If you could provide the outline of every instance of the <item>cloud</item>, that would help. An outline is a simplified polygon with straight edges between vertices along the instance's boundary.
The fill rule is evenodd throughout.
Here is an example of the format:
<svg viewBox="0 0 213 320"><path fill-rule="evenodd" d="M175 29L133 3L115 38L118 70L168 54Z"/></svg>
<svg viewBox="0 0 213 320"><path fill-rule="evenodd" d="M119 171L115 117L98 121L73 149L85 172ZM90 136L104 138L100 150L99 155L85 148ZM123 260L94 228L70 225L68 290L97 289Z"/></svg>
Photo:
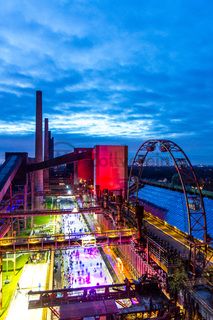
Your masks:
<svg viewBox="0 0 213 320"><path fill-rule="evenodd" d="M16 134L25 135L31 133L33 133L35 130L35 124L32 122L27 121L23 122L16 123L16 124L13 122L4 121L0 121L0 135L4 134L7 135L12 135Z"/></svg>
<svg viewBox="0 0 213 320"><path fill-rule="evenodd" d="M7 134L17 140L19 135L25 138L35 130L35 89L43 89L43 107L45 115L50 118L50 125L55 135L79 135L81 140L100 141L99 138L105 141L115 139L124 143L124 139L135 146L137 141L153 137L172 138L187 148L189 153L202 152L195 150L197 145L205 145L204 155L210 159L210 148L206 146L206 137L213 134L211 119L213 115L212 107L213 101L212 95L213 73L212 65L213 45L210 40L213 35L212 15L213 1L207 0L204 7L202 1L166 0L162 3L155 0L145 1L136 0L134 6L130 0L97 1L75 0L51 0L20 0L0 0L1 9L0 16L0 103L1 107L0 134Z"/></svg>

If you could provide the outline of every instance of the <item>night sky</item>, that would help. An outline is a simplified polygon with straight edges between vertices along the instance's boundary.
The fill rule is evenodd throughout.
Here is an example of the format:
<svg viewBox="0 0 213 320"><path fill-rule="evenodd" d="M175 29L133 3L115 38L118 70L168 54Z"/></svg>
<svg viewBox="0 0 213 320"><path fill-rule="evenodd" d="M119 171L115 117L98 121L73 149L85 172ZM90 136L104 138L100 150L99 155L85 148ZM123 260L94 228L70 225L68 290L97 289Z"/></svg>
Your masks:
<svg viewBox="0 0 213 320"><path fill-rule="evenodd" d="M213 131L213 0L0 0L0 105L1 109L0 124L0 159L4 157L4 151L26 151L33 155L35 122L35 90L42 90L44 117L49 117L50 126L56 141L56 150L58 154L75 146L92 146L96 144L125 144L129 146L131 157L142 142L150 138L161 138L170 139L181 145L194 163L212 164L213 145L212 141Z"/></svg>

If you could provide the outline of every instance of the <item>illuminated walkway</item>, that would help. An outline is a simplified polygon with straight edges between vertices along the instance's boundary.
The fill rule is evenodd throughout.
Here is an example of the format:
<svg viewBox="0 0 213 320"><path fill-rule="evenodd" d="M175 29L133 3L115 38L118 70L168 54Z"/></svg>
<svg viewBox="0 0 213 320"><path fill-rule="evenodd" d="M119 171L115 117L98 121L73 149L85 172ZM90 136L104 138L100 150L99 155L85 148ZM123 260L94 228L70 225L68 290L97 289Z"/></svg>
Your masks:
<svg viewBox="0 0 213 320"><path fill-rule="evenodd" d="M31 290L45 290L48 265L47 263L40 263L38 264L26 264L23 270L23 272L19 282L20 289L17 288L13 299L10 306L6 320L42 320L42 315L43 309L28 310L28 292Z"/></svg>
<svg viewBox="0 0 213 320"><path fill-rule="evenodd" d="M64 278L63 285L70 288L89 286L93 285L97 285L112 284L113 279L104 261L99 249L94 245L89 246L69 249L63 252ZM89 231L88 226L85 221L82 214L74 214L72 215L66 215L62 216L62 229L64 233L81 232L85 232ZM110 262L120 281L123 281L124 275L118 267L119 263L113 255L113 253L110 248L110 250L107 254L107 259L111 258ZM95 224L87 215L86 218L89 223L92 230L94 230ZM67 204L63 204L61 201L60 207L67 208Z"/></svg>
<svg viewBox="0 0 213 320"><path fill-rule="evenodd" d="M74 288L77 287L94 286L98 284L101 285L108 284L112 284L112 279L98 249L96 248L80 248L76 250L67 250L67 252L64 256L65 269L66 275L65 280L66 287Z"/></svg>
<svg viewBox="0 0 213 320"><path fill-rule="evenodd" d="M75 248L67 250L63 253L64 269L64 285L71 288L95 285L110 284L112 283L112 279L99 251L95 246L90 246L82 248L84 247ZM89 231L87 226L81 214L76 214L69 216L63 216L63 229L65 233L74 232L84 232Z"/></svg>

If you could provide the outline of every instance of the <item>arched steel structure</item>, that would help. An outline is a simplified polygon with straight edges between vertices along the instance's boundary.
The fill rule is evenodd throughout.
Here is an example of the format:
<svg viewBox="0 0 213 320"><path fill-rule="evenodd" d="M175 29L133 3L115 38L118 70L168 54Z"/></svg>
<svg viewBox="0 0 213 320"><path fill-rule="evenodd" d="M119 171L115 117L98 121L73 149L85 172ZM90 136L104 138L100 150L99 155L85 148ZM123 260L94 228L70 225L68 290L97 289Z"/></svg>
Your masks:
<svg viewBox="0 0 213 320"><path fill-rule="evenodd" d="M173 161L181 183L185 199L187 212L188 222L188 234L194 238L201 238L205 244L207 241L207 229L206 214L201 190L198 181L196 174L191 163L189 159L183 150L175 143L169 140L148 140L141 145L137 151L133 160L131 167L129 176L128 189L128 202L130 196L133 192L136 193L135 201L139 200L138 199L138 190L140 186L142 174L145 163L146 158L148 154L154 151L159 148L160 152L168 153ZM192 187L196 189L196 194L191 194ZM132 173L136 171L138 172L135 175Z"/></svg>

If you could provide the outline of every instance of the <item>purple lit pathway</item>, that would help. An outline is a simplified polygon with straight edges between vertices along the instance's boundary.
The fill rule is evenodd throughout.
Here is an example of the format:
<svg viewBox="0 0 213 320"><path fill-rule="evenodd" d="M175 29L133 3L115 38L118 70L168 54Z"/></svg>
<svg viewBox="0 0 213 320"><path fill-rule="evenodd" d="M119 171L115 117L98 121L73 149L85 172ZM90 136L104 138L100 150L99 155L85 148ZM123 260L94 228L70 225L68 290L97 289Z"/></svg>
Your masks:
<svg viewBox="0 0 213 320"><path fill-rule="evenodd" d="M67 250L63 253L64 269L64 286L69 287L75 288L76 287L91 286L105 284L109 284L113 281L111 276L104 262L100 253L99 249L94 246L92 247L81 247L73 249ZM81 214L76 214L69 216L63 216L63 229L64 233L75 232L85 232L89 231L87 226Z"/></svg>
<svg viewBox="0 0 213 320"><path fill-rule="evenodd" d="M92 248L79 248L75 250L67 250L63 257L64 257L65 283L66 287L75 288L75 287L94 286L98 284L100 285L107 284L112 284L112 278L104 262L98 249L94 247Z"/></svg>

